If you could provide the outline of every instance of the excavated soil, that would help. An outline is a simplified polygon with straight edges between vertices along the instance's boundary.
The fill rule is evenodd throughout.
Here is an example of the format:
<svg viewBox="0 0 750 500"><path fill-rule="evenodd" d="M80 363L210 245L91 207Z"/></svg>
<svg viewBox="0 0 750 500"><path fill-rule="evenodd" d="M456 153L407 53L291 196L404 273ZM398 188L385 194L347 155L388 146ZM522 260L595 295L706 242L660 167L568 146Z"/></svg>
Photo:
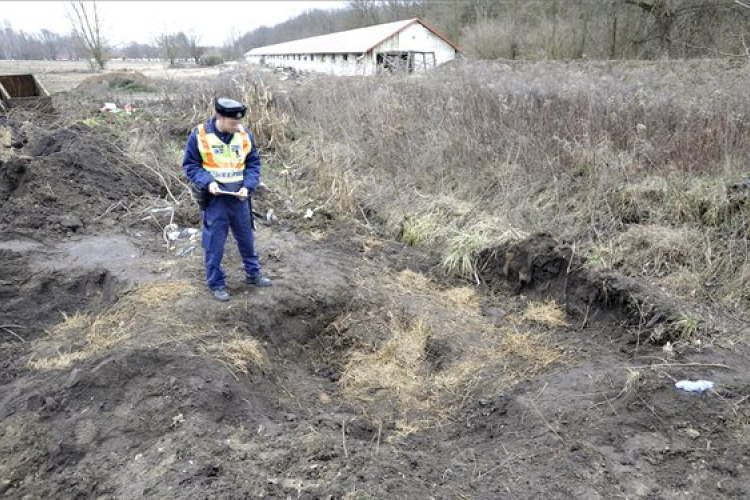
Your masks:
<svg viewBox="0 0 750 500"><path fill-rule="evenodd" d="M284 210L273 191L257 201L260 214L273 207L281 222L257 229L261 260L275 287L252 290L243 285L236 250L228 254L230 303L214 302L202 285L201 251L185 258L160 249L162 233L154 226L136 225L121 201L161 193L123 158L113 162L108 145L93 131L78 126L33 138L0 166L0 494L9 499L243 499L258 498L345 499L406 498L467 499L741 499L750 497L750 459L746 454L750 418L748 353L738 326L716 314L710 331L701 332L701 342L665 342L655 333L673 324L675 314L698 306L677 304L644 285L586 270L548 234L483 253L477 312L467 305L467 283L450 285L430 274L435 257L378 237L365 227L334 219L309 221ZM440 393L452 407L424 406L424 426L408 419L408 408L397 418L372 401L402 401L384 378L358 399L348 396L347 372L357 358L363 366L373 353L407 355L389 351L389 325L402 321L413 328L422 314L434 329L415 356L415 377L432 383L470 359L484 336L495 347L520 330L546 342L515 346L520 355L485 365L460 394ZM566 321L554 324L533 323L522 315L531 302L553 299L566 307ZM257 341L266 359L237 366L217 352L236 339ZM717 391L701 394L679 393L673 383L683 377L714 380ZM540 363L539 352L524 352L527 347L558 353L551 363ZM99 323L72 323L75 313L97 318Z"/></svg>
<svg viewBox="0 0 750 500"><path fill-rule="evenodd" d="M92 76L85 79L75 87L75 91L80 92L96 93L113 89L123 89L123 90L148 88L153 84L153 80L138 71L116 71Z"/></svg>
<svg viewBox="0 0 750 500"><path fill-rule="evenodd" d="M34 237L39 234L46 239L77 234L90 234L104 228L114 228L119 225L131 206L144 196L160 194L161 188L157 178L128 160L126 156L95 130L83 124L76 125L49 132L30 138L19 154L0 161L0 228L3 240L17 236Z"/></svg>

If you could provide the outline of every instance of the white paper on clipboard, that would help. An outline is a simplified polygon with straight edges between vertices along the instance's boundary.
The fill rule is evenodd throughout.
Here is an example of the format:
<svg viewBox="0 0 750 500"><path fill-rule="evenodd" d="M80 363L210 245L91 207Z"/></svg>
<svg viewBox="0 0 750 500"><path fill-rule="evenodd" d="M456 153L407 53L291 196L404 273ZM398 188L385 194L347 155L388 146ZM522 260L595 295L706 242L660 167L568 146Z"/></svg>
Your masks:
<svg viewBox="0 0 750 500"><path fill-rule="evenodd" d="M221 194L222 195L229 195L234 196L241 199L245 199L248 197L240 195L238 192L231 192L222 190L218 190L214 192L217 195Z"/></svg>

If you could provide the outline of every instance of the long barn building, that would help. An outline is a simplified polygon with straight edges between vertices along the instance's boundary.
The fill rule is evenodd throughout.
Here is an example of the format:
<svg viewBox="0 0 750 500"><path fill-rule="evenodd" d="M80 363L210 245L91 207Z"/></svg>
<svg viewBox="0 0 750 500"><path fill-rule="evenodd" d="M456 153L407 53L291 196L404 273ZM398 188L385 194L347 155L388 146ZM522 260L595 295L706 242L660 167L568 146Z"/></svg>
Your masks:
<svg viewBox="0 0 750 500"><path fill-rule="evenodd" d="M412 72L426 71L455 58L460 54L460 49L446 37L420 19L416 18L407 20L383 24L255 48L244 54L248 63L263 64L275 67L290 67L298 70L337 75L370 75L385 71Z"/></svg>

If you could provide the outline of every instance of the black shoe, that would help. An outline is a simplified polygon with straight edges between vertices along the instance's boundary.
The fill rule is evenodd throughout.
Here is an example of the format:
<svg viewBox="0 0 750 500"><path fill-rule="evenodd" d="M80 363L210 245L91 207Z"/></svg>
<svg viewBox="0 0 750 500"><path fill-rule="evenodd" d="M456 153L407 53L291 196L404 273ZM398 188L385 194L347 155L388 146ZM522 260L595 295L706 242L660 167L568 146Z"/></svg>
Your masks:
<svg viewBox="0 0 750 500"><path fill-rule="evenodd" d="M250 285L253 285L257 287L268 287L272 286L272 280L264 276L258 275L259 276L247 277L245 282Z"/></svg>
<svg viewBox="0 0 750 500"><path fill-rule="evenodd" d="M217 289L212 291L214 298L220 301L228 301L230 300L230 296L226 289L222 288L221 289Z"/></svg>

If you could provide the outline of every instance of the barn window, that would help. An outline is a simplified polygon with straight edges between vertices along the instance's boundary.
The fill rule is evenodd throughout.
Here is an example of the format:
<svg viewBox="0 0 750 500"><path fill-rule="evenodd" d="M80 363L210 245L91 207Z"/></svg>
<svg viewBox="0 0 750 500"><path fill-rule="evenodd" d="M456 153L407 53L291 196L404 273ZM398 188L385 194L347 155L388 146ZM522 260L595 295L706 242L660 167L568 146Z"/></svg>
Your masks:
<svg viewBox="0 0 750 500"><path fill-rule="evenodd" d="M344 61L348 61L348 54L343 54L343 59Z"/></svg>
<svg viewBox="0 0 750 500"><path fill-rule="evenodd" d="M315 59L315 55L311 55L311 61L314 61Z"/></svg>
<svg viewBox="0 0 750 500"><path fill-rule="evenodd" d="M333 54L331 56L331 61L335 63L336 61L336 56L337 55Z"/></svg>

